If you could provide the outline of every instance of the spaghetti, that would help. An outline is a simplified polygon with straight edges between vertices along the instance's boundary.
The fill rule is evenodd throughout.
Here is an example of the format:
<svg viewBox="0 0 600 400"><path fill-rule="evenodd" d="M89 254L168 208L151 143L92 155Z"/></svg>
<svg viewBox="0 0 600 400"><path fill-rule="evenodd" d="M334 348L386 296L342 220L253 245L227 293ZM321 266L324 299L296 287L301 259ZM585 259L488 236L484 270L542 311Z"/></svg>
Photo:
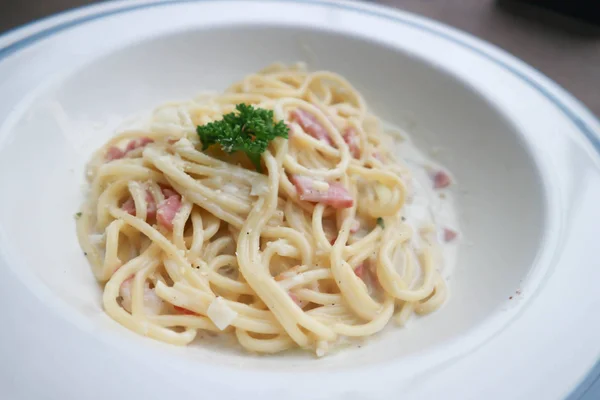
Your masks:
<svg viewBox="0 0 600 400"><path fill-rule="evenodd" d="M193 341L199 330L232 333L247 351L272 354L295 347L311 349L321 356L342 337L368 337L382 330L393 317L402 324L413 314L432 313L446 300L446 289L435 254L437 226L430 224L416 228L405 220L405 201L411 197L411 168L393 159L393 138L385 133L378 119L368 112L364 99L343 77L330 72L309 72L301 65L287 66L275 64L238 82L221 94L204 95L187 102L166 104L154 111L146 128L123 131L95 153L88 167L90 193L77 222L78 238L98 280L104 284L103 303L107 315L137 333L172 344L185 345ZM262 155L262 173L257 172L242 153L229 155L214 146L204 152L195 128L220 119L241 103L273 111L275 119L287 122L290 139L276 138Z"/></svg>

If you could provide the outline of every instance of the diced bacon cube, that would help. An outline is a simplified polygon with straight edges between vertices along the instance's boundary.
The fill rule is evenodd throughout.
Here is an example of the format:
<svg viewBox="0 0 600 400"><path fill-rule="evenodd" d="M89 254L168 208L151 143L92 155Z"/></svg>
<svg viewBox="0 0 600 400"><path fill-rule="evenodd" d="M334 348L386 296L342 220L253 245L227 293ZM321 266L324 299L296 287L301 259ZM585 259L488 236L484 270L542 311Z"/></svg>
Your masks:
<svg viewBox="0 0 600 400"><path fill-rule="evenodd" d="M121 206L122 210L130 214L130 215L134 215L136 214L136 210L135 205L133 198L129 197Z"/></svg>
<svg viewBox="0 0 600 400"><path fill-rule="evenodd" d="M156 203L154 198L149 190L146 190L145 201L146 199L146 208L147 218L151 218L155 217L156 213ZM125 201L121 207L124 211L130 214L135 216L136 214L135 201L130 197Z"/></svg>
<svg viewBox="0 0 600 400"><path fill-rule="evenodd" d="M301 109L295 109L291 114L292 120L296 121L300 125L304 131L316 139L323 141L332 146L332 141L328 134L327 130L316 120L314 116L307 112Z"/></svg>
<svg viewBox="0 0 600 400"><path fill-rule="evenodd" d="M367 272L366 268L364 263L362 263L354 269L355 274L361 279L364 279Z"/></svg>
<svg viewBox="0 0 600 400"><path fill-rule="evenodd" d="M351 154L354 158L360 158L360 139L357 133L353 127L348 127L345 131L343 135L344 140L348 146Z"/></svg>
<svg viewBox="0 0 600 400"><path fill-rule="evenodd" d="M174 195L169 197L159 204L158 209L156 213L157 222L162 226L169 230L173 230L173 221L176 215L182 206L181 199L179 195Z"/></svg>
<svg viewBox="0 0 600 400"><path fill-rule="evenodd" d="M135 139L132 140L127 144L125 152L127 153L136 149L139 148L143 147L150 143L153 143L154 141L153 139L146 137L143 137Z"/></svg>
<svg viewBox="0 0 600 400"><path fill-rule="evenodd" d="M174 196L179 196L179 193L177 192L173 189L169 187L161 187L162 194L163 194L165 198L168 198Z"/></svg>
<svg viewBox="0 0 600 400"><path fill-rule="evenodd" d="M134 150L145 146L150 143L152 143L155 141L153 139L146 137L141 138L133 139L128 142L124 151L115 146L111 146L107 151L105 156L106 160L111 161L117 159L121 159L125 157L128 153Z"/></svg>
<svg viewBox="0 0 600 400"><path fill-rule="evenodd" d="M145 201L146 199L147 215L150 219L151 218L155 217L157 210L156 206L156 202L152 194L148 189L146 192Z"/></svg>
<svg viewBox="0 0 600 400"><path fill-rule="evenodd" d="M105 156L106 160L110 161L123 158L125 156L125 152L122 151L122 150L115 146L111 146L107 151Z"/></svg>
<svg viewBox="0 0 600 400"><path fill-rule="evenodd" d="M312 202L325 204L337 209L342 208L348 208L353 206L353 199L343 185L338 182L330 182L326 191L320 191L314 188L314 180L308 177L299 175L292 175L291 180L295 186L301 200Z"/></svg>
<svg viewBox="0 0 600 400"><path fill-rule="evenodd" d="M435 189L440 189L448 187L451 183L451 179L449 175L445 172L441 170L436 172L433 176L433 185Z"/></svg>
<svg viewBox="0 0 600 400"><path fill-rule="evenodd" d="M443 233L443 238L445 242L449 242L454 240L458 235L458 233L457 232L453 230L448 228L444 228Z"/></svg>

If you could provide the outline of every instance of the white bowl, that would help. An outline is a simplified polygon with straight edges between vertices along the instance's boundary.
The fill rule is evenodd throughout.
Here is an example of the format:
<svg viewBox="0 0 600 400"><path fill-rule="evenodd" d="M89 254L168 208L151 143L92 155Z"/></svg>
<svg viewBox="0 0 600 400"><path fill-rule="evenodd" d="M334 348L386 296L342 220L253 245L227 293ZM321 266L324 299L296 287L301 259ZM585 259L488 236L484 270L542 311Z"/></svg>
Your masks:
<svg viewBox="0 0 600 400"><path fill-rule="evenodd" d="M432 22L380 8L344 3L201 2L155 5L144 2L117 3L80 10L7 35L0 40L0 121L0 294L0 303L7 312L13 331L0 333L3 369L16 364L16 379L5 397L86 398L124 397L128 393L185 398L199 392L234 398L252 389L268 398L328 398L348 396L380 398L403 394L408 398L438 398L443 393L456 393L457 398L519 398L533 392L536 398L558 398L569 392L600 354L600 342L580 343L600 333L600 321L579 311L598 306L600 296L590 283L600 275L590 262L595 245L588 235L599 232L597 205L600 183L598 169L598 124L586 110L543 77L495 48ZM221 90L237 79L274 61L307 61L310 69L327 69L343 74L361 91L373 111L387 121L405 127L422 150L437 150L437 159L454 173L458 183L454 189L464 237L456 269L449 279L450 299L441 310L402 329L391 328L361 346L319 360L298 352L260 358L226 346L210 347L198 341L188 348L171 347L131 333L106 316L101 308L99 287L77 243L73 218L83 200L83 168L92 151L104 142L123 119L169 100L188 98L205 89ZM28 383L34 377L48 383L66 374L71 386L58 384L42 389ZM544 387L546 377L560 375L548 365L571 362L572 369ZM23 352L32 342L36 353ZM85 388L89 383L99 390L91 393ZM583 332L568 332L566 323Z"/></svg>

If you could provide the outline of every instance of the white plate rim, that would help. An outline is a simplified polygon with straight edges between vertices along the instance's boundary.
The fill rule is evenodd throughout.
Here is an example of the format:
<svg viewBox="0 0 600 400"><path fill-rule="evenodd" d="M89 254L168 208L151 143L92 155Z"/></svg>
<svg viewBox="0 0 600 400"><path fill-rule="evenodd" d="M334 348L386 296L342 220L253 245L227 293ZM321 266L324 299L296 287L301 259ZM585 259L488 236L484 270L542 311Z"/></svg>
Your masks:
<svg viewBox="0 0 600 400"><path fill-rule="evenodd" d="M418 28L462 46L495 63L516 76L540 93L561 110L563 114L575 124L580 132L594 149L596 153L600 153L600 122L590 110L557 84L535 69L501 49L469 34L430 19L383 6L336 0L277 0L281 2L312 4L354 11L391 20ZM104 3L84 6L48 17L11 30L0 35L0 62L11 55L18 52L39 41L61 31L91 21L130 11L163 5L199 2L214 2L218 0L118 0ZM600 361L582 382L571 394L569 398L577 398L585 393L590 385L598 378ZM263 3L276 0L249 0Z"/></svg>

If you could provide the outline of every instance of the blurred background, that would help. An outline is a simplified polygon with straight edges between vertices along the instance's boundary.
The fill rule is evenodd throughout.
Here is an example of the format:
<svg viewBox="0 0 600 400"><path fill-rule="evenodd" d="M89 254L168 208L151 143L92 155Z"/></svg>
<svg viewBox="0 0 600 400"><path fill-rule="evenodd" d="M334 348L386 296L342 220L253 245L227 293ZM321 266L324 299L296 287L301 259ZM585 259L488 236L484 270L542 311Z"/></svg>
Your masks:
<svg viewBox="0 0 600 400"><path fill-rule="evenodd" d="M383 4L432 18L473 34L502 48L520 58L545 74L572 93L600 117L600 0L369 0L370 3ZM102 0L0 0L0 33L40 18L75 7L102 2Z"/></svg>

